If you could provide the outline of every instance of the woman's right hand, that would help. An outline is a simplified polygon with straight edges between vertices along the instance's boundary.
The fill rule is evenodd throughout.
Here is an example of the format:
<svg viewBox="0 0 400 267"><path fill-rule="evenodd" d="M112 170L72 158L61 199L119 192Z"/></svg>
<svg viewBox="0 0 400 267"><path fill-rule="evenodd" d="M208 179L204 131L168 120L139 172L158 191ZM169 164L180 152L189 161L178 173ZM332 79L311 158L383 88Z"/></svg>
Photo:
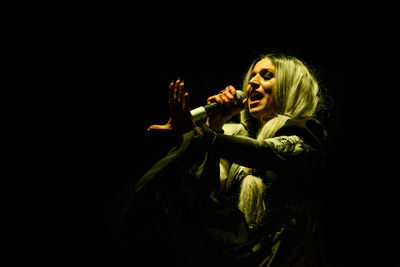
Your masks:
<svg viewBox="0 0 400 267"><path fill-rule="evenodd" d="M185 89L184 82L179 79L175 81L177 82L171 81L169 88L169 95L170 115L170 119L166 124L162 125L151 125L148 129L149 132L169 133L173 135L180 135L194 129L196 125L190 112L189 100L189 96Z"/></svg>
<svg viewBox="0 0 400 267"><path fill-rule="evenodd" d="M242 100L242 105L237 105L239 106L232 108L228 108L232 106L235 102L236 89L230 85L223 91L216 95L212 96L207 99L207 104L212 102L216 102L223 106L227 107L224 111L208 117L207 122L210 128L216 131L221 131L223 126L227 121L241 112L246 106L247 98Z"/></svg>

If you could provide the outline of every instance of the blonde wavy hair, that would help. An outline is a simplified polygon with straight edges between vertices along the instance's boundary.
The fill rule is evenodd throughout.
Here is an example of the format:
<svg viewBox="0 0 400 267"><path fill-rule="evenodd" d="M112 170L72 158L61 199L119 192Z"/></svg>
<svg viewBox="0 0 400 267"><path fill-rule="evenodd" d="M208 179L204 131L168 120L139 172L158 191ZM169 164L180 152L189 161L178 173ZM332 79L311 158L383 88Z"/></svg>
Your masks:
<svg viewBox="0 0 400 267"><path fill-rule="evenodd" d="M256 135L258 139L263 139L273 137L277 130L283 126L286 121L290 118L296 119L314 116L320 101L319 92L319 84L309 68L301 61L295 57L282 54L267 54L259 57L253 61L244 78L242 89L245 93L249 82L251 72L257 62L265 58L269 58L275 66L275 86L277 110L274 118L266 118L261 122L252 118L247 109L241 112L241 121L249 131Z"/></svg>
<svg viewBox="0 0 400 267"><path fill-rule="evenodd" d="M296 58L291 56L280 54L267 54L259 57L253 62L244 77L242 90L245 92L249 82L251 72L257 62L267 57L271 60L275 67L275 86L277 110L275 116L271 118L263 118L262 121L252 118L247 108L241 112L240 119L245 126L249 135L257 138L257 140L262 140L273 137L278 130L284 125L287 120L291 118L296 119L315 116L318 107L320 102L319 89L319 84L309 68L303 62ZM251 170L247 170L249 174L242 180L238 206L240 210L244 213L246 220L251 227L261 224L267 208L263 199L265 188L261 178L251 175Z"/></svg>

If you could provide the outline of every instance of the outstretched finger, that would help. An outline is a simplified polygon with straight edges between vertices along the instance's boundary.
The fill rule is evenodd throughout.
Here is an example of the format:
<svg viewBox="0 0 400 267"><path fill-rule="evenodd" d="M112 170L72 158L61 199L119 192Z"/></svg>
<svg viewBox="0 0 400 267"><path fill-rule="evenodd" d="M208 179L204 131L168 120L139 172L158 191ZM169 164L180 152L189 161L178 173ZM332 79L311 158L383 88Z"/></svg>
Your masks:
<svg viewBox="0 0 400 267"><path fill-rule="evenodd" d="M161 133L172 134L173 128L172 130L171 124L166 124L164 125L150 125L147 131L151 133Z"/></svg>
<svg viewBox="0 0 400 267"><path fill-rule="evenodd" d="M186 111L190 112L189 97L189 95L187 91L184 95L183 102L183 109Z"/></svg>
<svg viewBox="0 0 400 267"><path fill-rule="evenodd" d="M173 92L173 98L175 102L178 102L179 87L181 80L180 82L180 78L178 78L175 83L174 85Z"/></svg>
<svg viewBox="0 0 400 267"><path fill-rule="evenodd" d="M174 88L174 83L172 80L169 86L169 97L168 99L170 104L173 103L174 99L174 90L173 92Z"/></svg>
<svg viewBox="0 0 400 267"><path fill-rule="evenodd" d="M172 119L170 118L166 124L162 125L150 125L147 130L149 131L147 132L159 132L168 131L172 131L172 129L171 125Z"/></svg>
<svg viewBox="0 0 400 267"><path fill-rule="evenodd" d="M183 103L184 102L184 97L185 99L184 92L184 82L183 79L179 85L178 92L178 101L179 103ZM182 105L182 110L183 108L183 104Z"/></svg>

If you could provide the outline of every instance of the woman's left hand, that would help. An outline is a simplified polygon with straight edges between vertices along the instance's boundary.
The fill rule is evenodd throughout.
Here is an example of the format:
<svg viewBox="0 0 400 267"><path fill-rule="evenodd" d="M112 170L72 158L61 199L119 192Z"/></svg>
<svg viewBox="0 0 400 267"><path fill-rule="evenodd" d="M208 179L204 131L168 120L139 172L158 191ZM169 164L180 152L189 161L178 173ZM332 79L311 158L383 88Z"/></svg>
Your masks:
<svg viewBox="0 0 400 267"><path fill-rule="evenodd" d="M169 121L164 125L152 125L147 129L151 132L162 132L174 134L179 135L194 129L196 125L190 112L189 99L188 93L185 91L184 82L179 79L174 82L171 82L169 86L169 97L170 117Z"/></svg>

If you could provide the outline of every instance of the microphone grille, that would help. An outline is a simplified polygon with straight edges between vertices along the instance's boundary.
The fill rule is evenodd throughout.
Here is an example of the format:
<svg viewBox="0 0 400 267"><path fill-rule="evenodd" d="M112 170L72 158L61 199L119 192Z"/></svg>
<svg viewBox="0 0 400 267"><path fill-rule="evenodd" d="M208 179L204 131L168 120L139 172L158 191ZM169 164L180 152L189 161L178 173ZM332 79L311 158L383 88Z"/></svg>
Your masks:
<svg viewBox="0 0 400 267"><path fill-rule="evenodd" d="M236 90L236 98L237 100L241 100L246 97L246 95L243 91L239 90Z"/></svg>

